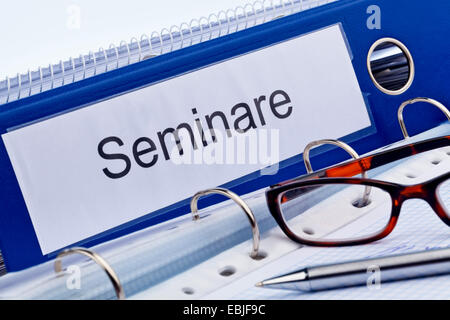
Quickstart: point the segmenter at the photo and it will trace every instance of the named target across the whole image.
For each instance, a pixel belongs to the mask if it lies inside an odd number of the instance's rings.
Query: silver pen
[[[284,275],[262,281],[256,284],[257,287],[305,291],[316,291],[365,285],[369,287],[373,285],[381,285],[381,283],[440,275],[450,274],[450,248],[444,249],[436,249],[418,252],[377,258],[325,265],[306,268]]]

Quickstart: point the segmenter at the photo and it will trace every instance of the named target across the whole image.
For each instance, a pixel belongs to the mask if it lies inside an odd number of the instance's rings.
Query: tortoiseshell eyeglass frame
[[[394,228],[398,219],[403,202],[409,199],[416,198],[425,200],[437,214],[444,223],[450,226],[450,219],[439,199],[437,193],[438,186],[445,181],[450,179],[450,171],[421,184],[405,185],[371,179],[357,178],[350,178],[363,172],[424,152],[450,146],[450,136],[443,136],[394,148],[365,157],[318,171],[309,175],[279,183],[270,187],[266,192],[267,204],[272,215],[285,234],[292,240],[298,243],[313,246],[345,246],[369,243],[383,238],[390,234]],[[304,239],[294,233],[286,224],[281,210],[282,196],[284,192],[303,187],[321,186],[328,184],[351,184],[371,186],[388,192],[392,200],[392,206],[390,218],[385,228],[376,234],[352,240],[334,241],[315,241]]]

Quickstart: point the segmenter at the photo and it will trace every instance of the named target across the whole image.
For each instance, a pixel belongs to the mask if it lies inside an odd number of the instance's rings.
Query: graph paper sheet
[[[302,246],[288,239],[278,226],[262,234],[260,249],[267,254],[266,258],[257,261],[249,258],[249,251],[251,247],[251,241],[246,241],[184,272],[130,298],[135,299],[312,299],[450,299],[450,275],[390,283],[381,283],[381,287],[375,286],[367,286],[311,293],[258,288],[253,285],[259,281],[310,266],[405,253],[441,247],[450,247],[450,229],[439,218],[425,201],[413,199],[404,203],[395,230],[387,237],[374,243],[351,247],[331,248]],[[377,179],[411,185],[423,182],[450,171],[450,148],[443,148],[418,155],[387,170],[376,177]],[[321,202],[312,208],[323,213],[339,213],[341,226],[333,232],[333,236],[340,234],[367,234],[366,228],[378,228],[377,224],[386,224],[386,215],[379,215],[375,212],[382,207],[383,201],[377,198],[377,192],[371,191],[371,206],[367,207],[367,214],[363,214],[353,222],[342,223],[349,210],[355,210],[349,198],[341,191]],[[450,199],[450,183],[446,182],[440,188],[440,197],[448,203]]]
[[[316,248],[306,247],[295,251],[216,291],[202,298],[211,299],[219,298],[224,299],[450,299],[450,275],[415,280],[401,281],[393,283],[381,283],[381,287],[374,286],[370,287],[366,286],[310,293],[260,288],[253,286],[257,282],[279,274],[286,273],[306,266],[339,262],[351,259],[357,259],[396,254],[433,248],[450,246],[450,234],[447,226],[443,224],[427,204],[419,200],[412,200],[405,204],[396,228],[387,238],[375,243],[353,247],[335,248]],[[450,194],[450,187],[445,191]]]
[[[358,246],[335,248],[324,248],[304,247],[291,252],[276,260],[242,277],[238,278],[229,284],[202,297],[206,299],[450,299],[450,275],[387,283],[383,283],[379,286],[374,285],[310,293],[304,292],[262,288],[258,288],[253,285],[259,281],[309,266],[404,253],[435,248],[450,247],[450,236],[449,227],[443,223],[425,201],[413,199],[404,203],[396,228],[388,237],[374,243]],[[447,150],[440,163],[436,165],[436,170],[424,167],[423,162],[419,165],[414,163],[398,168],[391,175],[388,180],[394,181],[400,179],[406,182],[404,178],[414,172],[418,179],[421,175],[425,179],[439,171],[446,172],[450,169],[450,150]],[[450,183],[446,182],[440,189],[442,199],[450,199]],[[367,221],[358,221],[346,227],[358,233],[363,231],[359,228],[363,225],[367,226]],[[422,161],[430,161],[430,158]]]

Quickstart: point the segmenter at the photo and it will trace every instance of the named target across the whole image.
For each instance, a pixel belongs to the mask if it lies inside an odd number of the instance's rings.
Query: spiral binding
[[[7,273],[5,264],[3,258],[1,254],[1,251],[0,253],[0,276],[1,276]]]
[[[261,0],[253,3],[227,10],[198,19],[194,19],[189,23],[183,23],[179,26],[174,25],[168,29],[164,28],[159,32],[152,32],[150,36],[142,35],[140,39],[132,38],[130,42],[122,41],[118,47],[113,44],[107,49],[100,48],[97,52],[91,52],[87,55],[81,55],[77,58],[73,58],[42,68],[22,74],[0,81],[0,105],[81,80],[135,63],[147,58],[163,54],[249,28],[280,17],[302,11],[332,2],[337,0],[276,0]]]

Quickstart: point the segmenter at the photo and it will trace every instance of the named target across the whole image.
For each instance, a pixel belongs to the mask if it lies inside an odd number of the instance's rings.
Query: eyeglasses
[[[402,205],[406,200],[414,198],[425,200],[444,223],[450,226],[450,173],[447,168],[445,173],[419,184],[407,185],[365,178],[350,178],[366,171],[426,152],[450,146],[450,136],[444,136],[395,148],[316,172],[311,175],[277,184],[269,188],[266,192],[267,203],[271,213],[285,234],[294,241],[303,244],[315,246],[344,246],[368,243],[384,238],[392,232],[398,219]],[[332,221],[338,221],[340,226],[356,223],[359,232],[354,233],[354,228],[334,228]],[[443,156],[450,156],[450,149],[440,151]],[[326,200],[329,205],[325,208],[320,200]],[[352,203],[344,207],[338,205],[343,202]]]

